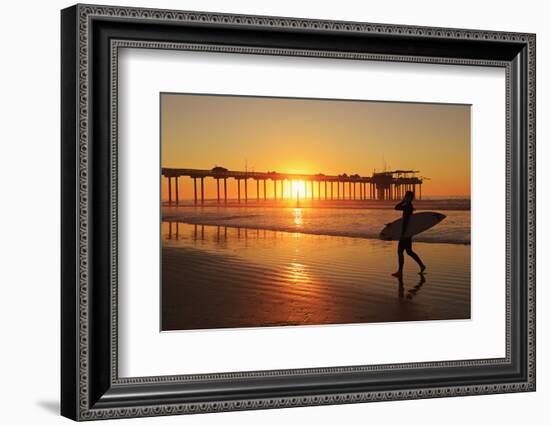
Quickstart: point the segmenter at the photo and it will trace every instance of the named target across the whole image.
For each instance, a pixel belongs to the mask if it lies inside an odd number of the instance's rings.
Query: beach
[[[260,209],[206,209],[186,208],[163,208],[162,237],[162,331],[274,326],[340,324],[463,319],[470,319],[470,271],[469,210],[465,219],[463,211],[449,211],[454,222],[445,230],[442,225],[444,237],[439,240],[434,235],[429,242],[415,242],[414,249],[427,265],[427,273],[421,276],[415,263],[406,255],[403,278],[399,280],[391,275],[397,268],[396,242],[382,240],[367,236],[373,233],[367,225],[362,228],[345,218],[346,226],[332,225],[323,231],[316,209],[271,209],[271,226],[266,226]]]

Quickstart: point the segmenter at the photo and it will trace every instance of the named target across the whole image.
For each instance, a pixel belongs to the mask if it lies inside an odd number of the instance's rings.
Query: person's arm
[[[395,207],[395,210],[399,210],[401,211],[405,209],[406,202],[407,201],[403,200],[402,201],[398,203]]]
[[[403,217],[403,222],[401,232],[401,237],[404,237],[405,233],[407,229],[410,217],[410,215],[407,215]]]
[[[403,222],[401,232],[401,237],[404,237],[406,231],[408,226],[410,216],[412,213],[412,209],[413,211],[412,205],[409,201],[403,200],[394,208],[397,210],[402,210],[403,212]]]

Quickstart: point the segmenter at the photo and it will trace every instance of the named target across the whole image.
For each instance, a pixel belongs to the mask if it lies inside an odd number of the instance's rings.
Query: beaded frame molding
[[[86,420],[270,408],[514,392],[535,390],[535,34],[346,22],[88,5],[78,5],[62,10],[62,303],[61,414],[75,420]],[[118,191],[117,176],[118,53],[120,48],[182,50],[282,56],[303,56],[337,59],[504,67],[506,76],[506,352],[505,358],[357,366],[337,366],[309,369],[125,378],[118,377],[117,268]]]

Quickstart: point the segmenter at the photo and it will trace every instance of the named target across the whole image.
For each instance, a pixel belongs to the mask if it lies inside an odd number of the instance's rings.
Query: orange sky
[[[369,177],[374,170],[407,169],[420,170],[420,176],[428,177],[422,188],[423,196],[470,196],[470,105],[460,105],[354,101],[173,94],[161,94],[161,137],[162,167],[209,169],[217,165],[233,170],[270,171],[295,173],[356,174]],[[189,199],[192,194],[192,179],[182,178],[180,182],[180,198]],[[215,180],[206,178],[205,197],[215,197]],[[235,196],[237,185],[230,181],[228,192],[230,199]],[[167,194],[166,179],[163,179],[163,194]],[[248,187],[255,191],[255,184],[251,180]],[[268,185],[268,196],[272,191],[272,185]]]

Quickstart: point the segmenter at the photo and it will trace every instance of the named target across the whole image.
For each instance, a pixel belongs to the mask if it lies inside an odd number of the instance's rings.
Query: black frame
[[[61,414],[75,420],[159,415],[450,396],[535,390],[535,35],[527,34],[330,21],[81,5],[63,9],[61,16],[62,115],[61,120],[62,199],[61,368]],[[507,260],[507,357],[500,359],[476,360],[372,366],[351,366],[298,370],[283,370],[168,377],[118,378],[117,368],[116,287],[116,101],[116,56],[118,48],[131,46],[167,49],[186,48],[277,55],[290,55],[415,62],[495,66],[507,68]]]

